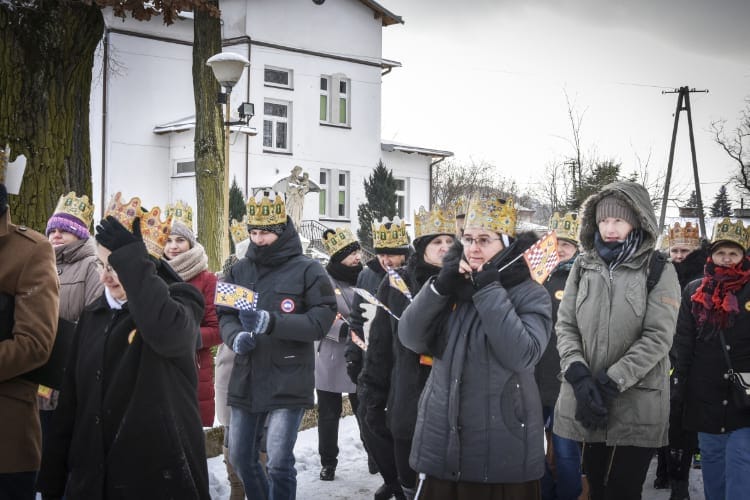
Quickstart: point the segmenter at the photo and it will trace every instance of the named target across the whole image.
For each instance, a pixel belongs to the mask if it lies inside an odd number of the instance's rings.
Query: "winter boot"
[[[333,481],[335,477],[336,466],[322,466],[319,477],[323,481]]]
[[[690,500],[689,491],[689,480],[676,480],[672,479],[671,482],[671,494],[668,500]]]
[[[230,488],[230,493],[229,500],[244,500],[245,498],[244,486],[239,477],[234,470],[234,469],[229,460],[229,450],[227,447],[223,447],[224,462],[226,466]]]
[[[416,486],[412,488],[408,488],[402,485],[401,484],[401,488],[405,499],[408,500],[414,500],[416,495],[417,490]]]
[[[384,483],[378,488],[374,494],[374,500],[388,500],[395,497],[398,500],[404,500],[406,499],[400,485],[396,484],[395,485],[391,485]]]

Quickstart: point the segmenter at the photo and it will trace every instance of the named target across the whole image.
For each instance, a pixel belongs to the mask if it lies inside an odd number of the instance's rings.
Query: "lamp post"
[[[223,101],[225,105],[225,141],[224,192],[223,202],[224,206],[224,214],[221,227],[223,232],[222,241],[223,259],[229,255],[229,236],[228,232],[229,216],[229,170],[230,160],[229,156],[230,144],[230,129],[231,125],[230,106],[231,91],[241,77],[244,70],[250,63],[244,56],[230,52],[222,52],[209,58],[206,63],[212,70],[216,79],[225,90]]]

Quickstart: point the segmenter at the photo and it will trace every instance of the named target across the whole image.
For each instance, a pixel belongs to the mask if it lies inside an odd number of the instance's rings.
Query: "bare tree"
[[[737,174],[733,176],[736,186],[740,189],[746,192],[750,192],[750,154],[744,147],[750,144],[750,97],[745,99],[746,105],[740,114],[740,118],[738,126],[730,133],[726,131],[727,120],[725,119],[715,121],[711,123],[711,129],[715,142],[720,145],[727,155],[735,161],[737,165]]]
[[[495,166],[484,161],[476,162],[472,160],[467,164],[463,164],[454,160],[445,162],[437,165],[433,172],[432,187],[432,196],[431,203],[445,206],[455,202],[462,197],[481,196],[506,196],[516,194],[517,188],[515,181],[498,174]]]
[[[549,207],[550,212],[559,212],[566,211],[568,195],[572,191],[573,179],[573,174],[564,162],[554,161],[550,161],[545,167],[545,172],[540,186],[535,194],[543,204]]]

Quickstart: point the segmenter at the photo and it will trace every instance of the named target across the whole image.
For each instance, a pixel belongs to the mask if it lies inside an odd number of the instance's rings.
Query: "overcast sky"
[[[612,0],[468,0],[461,2],[442,0],[382,0],[383,5],[404,19],[406,24],[384,28],[383,56],[404,64],[383,78],[382,139],[453,151],[459,161],[486,161],[496,165],[502,174],[515,178],[522,189],[532,189],[543,181],[544,166],[573,153],[565,93],[569,96],[577,113],[583,116],[581,132],[584,152],[622,162],[625,173],[648,161],[653,176],[667,165],[678,94],[661,94],[684,85],[711,92],[690,94],[704,203],[709,206],[721,184],[737,169],[731,160],[713,141],[708,129],[713,120],[726,119],[733,128],[750,92],[750,0],[631,0],[623,3]],[[673,181],[689,192],[692,175],[686,112],[680,118]]]

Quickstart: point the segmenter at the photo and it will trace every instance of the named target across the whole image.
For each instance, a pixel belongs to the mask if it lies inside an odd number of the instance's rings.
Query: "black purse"
[[[719,335],[724,355],[728,370],[725,376],[732,384],[732,395],[735,405],[742,410],[750,410],[750,372],[736,372],[733,370],[724,336],[723,331],[719,329]]]

